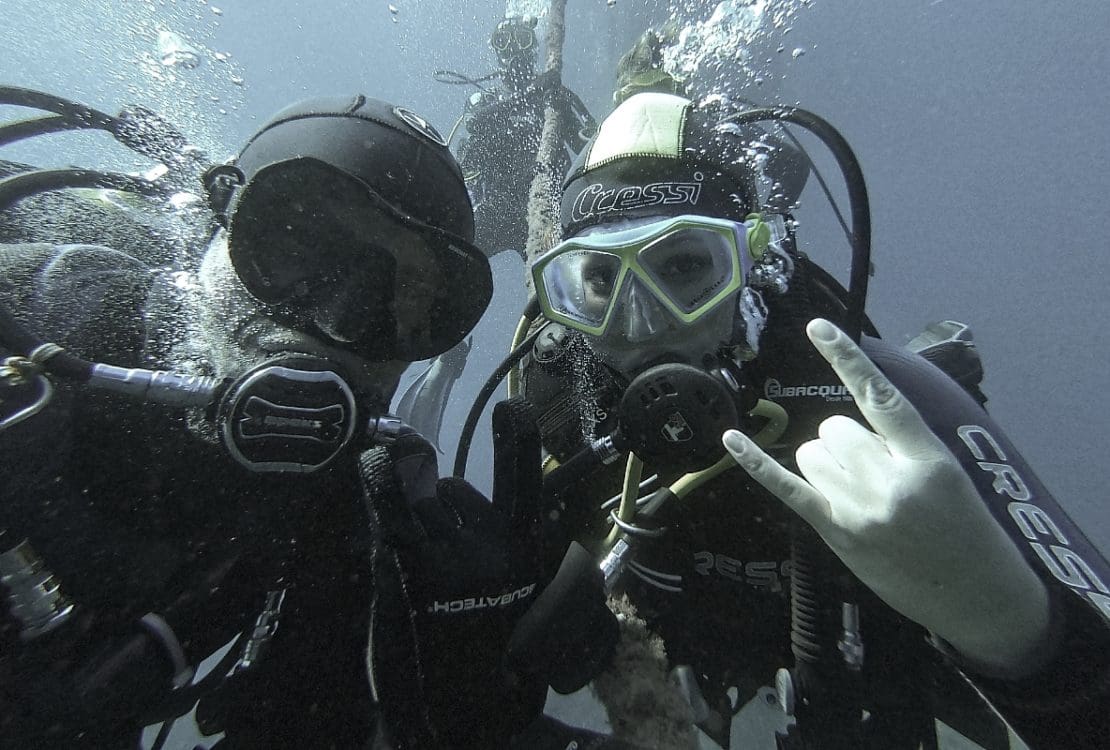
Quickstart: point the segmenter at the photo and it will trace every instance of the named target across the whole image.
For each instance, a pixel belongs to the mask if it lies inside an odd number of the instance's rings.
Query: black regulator
[[[719,436],[739,423],[737,399],[739,388],[732,389],[724,377],[687,364],[666,363],[651,367],[633,379],[623,394],[618,408],[619,434],[636,455],[649,464],[674,466],[689,471],[705,468],[719,459],[723,453]]]
[[[260,473],[311,473],[327,467],[351,445],[385,442],[412,430],[397,418],[384,414],[387,405],[381,393],[358,393],[340,368],[330,360],[303,354],[283,354],[254,367],[237,378],[223,379],[87,362],[53,344],[41,342],[29,333],[0,305],[0,343],[14,351],[27,354],[9,356],[0,366],[0,385],[39,385],[34,401],[0,424],[2,430],[39,412],[50,399],[53,390],[49,376],[77,382],[92,389],[115,393],[133,400],[179,408],[198,407],[213,421],[215,430],[229,455],[246,469]]]

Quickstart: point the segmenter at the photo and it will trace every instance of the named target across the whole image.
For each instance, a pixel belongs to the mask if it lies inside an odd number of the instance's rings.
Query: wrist
[[[994,608],[992,616],[980,619],[978,627],[973,631],[950,634],[939,630],[930,631],[930,639],[934,646],[964,670],[986,678],[1008,681],[1021,680],[1040,671],[1054,658],[1058,641],[1063,630],[1062,617],[1058,609],[1050,607],[1047,590],[1038,579],[1036,595],[1026,600],[1030,602],[1029,612],[999,606]]]

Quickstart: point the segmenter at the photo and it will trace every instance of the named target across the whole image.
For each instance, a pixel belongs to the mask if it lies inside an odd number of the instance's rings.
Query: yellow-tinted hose
[[[626,522],[631,522],[635,515],[640,483],[644,464],[635,454],[630,452],[627,460],[621,499],[617,515],[620,520]],[[621,532],[619,526],[614,524],[606,540],[606,545],[610,546],[616,542]]]
[[[782,436],[788,424],[788,415],[782,406],[761,398],[748,415],[764,418],[768,422],[751,440],[763,448],[772,444]],[[737,465],[732,456],[726,453],[720,460],[708,468],[682,476],[668,488],[674,497],[681,499],[710,480]],[[638,488],[644,463],[630,453],[624,481],[618,518],[625,522],[631,522],[635,516]],[[612,546],[617,540],[621,532],[615,523],[606,540],[607,546]],[[649,515],[658,507],[650,504],[644,508]],[[666,494],[658,496],[661,501],[667,498]]]
[[[523,314],[514,332],[510,351],[515,350],[526,336],[533,319]],[[520,375],[519,364],[508,371],[506,382],[507,386],[508,398],[512,398],[519,393],[520,385]]]

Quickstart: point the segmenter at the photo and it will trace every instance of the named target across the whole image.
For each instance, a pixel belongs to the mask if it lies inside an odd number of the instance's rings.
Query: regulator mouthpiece
[[[688,471],[703,469],[716,462],[723,452],[720,440],[725,430],[736,427],[739,423],[737,408],[732,394],[723,380],[693,366],[675,363],[653,366],[635,378],[624,393],[619,406],[620,431],[634,453],[647,463],[671,466]]]

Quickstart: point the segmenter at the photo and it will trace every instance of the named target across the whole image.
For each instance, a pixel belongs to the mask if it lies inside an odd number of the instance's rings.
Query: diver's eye
[[[586,269],[584,276],[584,281],[589,291],[594,294],[601,295],[607,295],[612,292],[614,281],[614,274],[611,269],[602,267]]]

